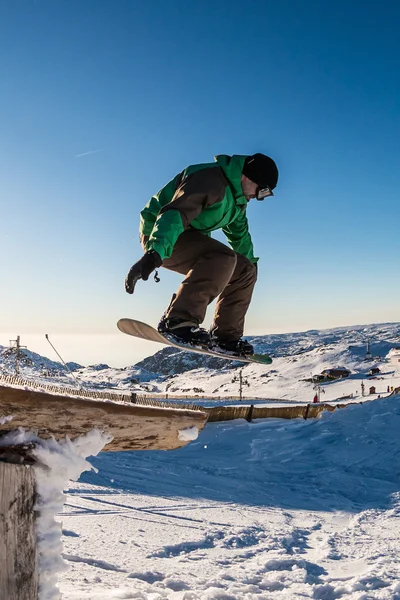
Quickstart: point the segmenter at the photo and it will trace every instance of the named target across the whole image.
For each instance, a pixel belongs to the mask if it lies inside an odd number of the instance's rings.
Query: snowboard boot
[[[198,324],[183,319],[163,317],[158,325],[158,331],[167,337],[170,337],[172,341],[179,343],[195,346],[199,346],[205,348],[209,348],[210,340],[210,333],[204,329],[199,327]]]
[[[214,337],[212,341],[211,349],[217,352],[225,353],[240,356],[250,356],[254,354],[254,349],[252,345],[244,339],[240,339],[232,341],[228,341]]]

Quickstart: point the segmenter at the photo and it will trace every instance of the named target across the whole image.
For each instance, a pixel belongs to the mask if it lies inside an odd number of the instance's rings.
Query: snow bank
[[[178,450],[142,452],[105,452],[93,459],[100,473],[84,473],[65,508],[64,526],[69,533],[64,538],[66,559],[72,568],[60,577],[66,600],[108,600],[116,598],[154,600],[400,600],[400,497],[399,488],[400,458],[400,395],[323,413],[320,419],[233,421],[209,423],[196,441]]]

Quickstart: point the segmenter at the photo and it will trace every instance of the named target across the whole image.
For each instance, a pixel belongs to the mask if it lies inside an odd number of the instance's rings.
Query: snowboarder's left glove
[[[133,294],[137,281],[140,279],[147,281],[151,272],[162,265],[162,260],[159,254],[155,250],[150,250],[145,253],[143,257],[132,266],[125,280],[125,288],[127,293]]]

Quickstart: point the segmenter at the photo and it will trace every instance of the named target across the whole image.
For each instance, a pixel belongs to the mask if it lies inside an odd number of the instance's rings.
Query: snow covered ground
[[[60,587],[66,600],[101,600],[123,598],[190,600],[205,599],[231,600],[245,598],[249,600],[307,598],[326,600],[400,599],[400,395],[327,413],[317,420],[263,420],[250,424],[244,421],[209,424],[196,442],[178,451],[129,453],[103,453],[91,460],[99,471],[84,474],[81,481],[70,486],[62,519],[63,527],[64,557],[70,568],[61,575]]]
[[[321,401],[362,402],[331,413],[324,412],[319,420],[261,420],[251,423],[242,420],[208,424],[197,440],[182,449],[166,452],[104,452],[87,460],[98,470],[84,472],[78,483],[70,482],[64,509],[56,518],[61,523],[65,572],[56,555],[61,549],[53,535],[52,561],[47,578],[45,600],[57,600],[60,596],[54,585],[57,570],[63,600],[139,599],[144,600],[249,600],[290,599],[400,600],[400,395],[383,398],[393,388],[400,387],[400,369],[395,348],[400,346],[400,324],[377,325],[253,338],[259,349],[274,354],[274,363],[268,366],[227,364],[214,370],[205,363],[187,370],[191,360],[177,356],[167,356],[165,360],[172,370],[156,373],[153,366],[162,363],[157,354],[143,365],[116,369],[103,365],[85,367],[71,365],[76,376],[90,388],[118,387],[121,391],[155,389],[161,397],[202,389],[206,399],[196,399],[197,404],[227,403],[217,396],[238,393],[238,369],[249,384],[243,391],[250,401],[262,397],[261,403],[311,402],[315,392],[313,384],[304,380],[328,367],[344,366],[352,372],[349,378],[321,384]],[[21,376],[45,382],[71,384],[71,378],[55,363],[31,353],[28,362],[21,365]],[[14,358],[6,353],[2,371],[10,372]],[[366,339],[370,340],[373,357],[365,361]],[[79,474],[87,463],[78,457],[75,470]],[[60,457],[74,454],[69,446],[59,451]],[[374,378],[367,374],[373,366],[381,370]]]
[[[52,384],[61,384],[76,387],[80,384],[90,389],[118,389],[122,392],[155,393],[164,399],[167,392],[169,399],[182,394],[206,396],[206,402],[216,402],[219,396],[239,395],[239,372],[241,368],[244,381],[243,394],[245,398],[281,399],[285,401],[312,402],[315,392],[313,383],[306,380],[326,369],[343,366],[350,370],[351,376],[345,380],[321,384],[321,401],[337,401],[352,395],[354,399],[362,399],[362,382],[367,395],[372,385],[377,389],[369,398],[376,398],[394,387],[400,386],[400,362],[395,362],[396,348],[400,348],[400,323],[385,323],[278,335],[256,336],[249,339],[255,346],[257,352],[264,352],[273,356],[273,363],[267,366],[226,361],[186,352],[166,348],[135,365],[122,368],[114,368],[104,364],[84,366],[69,362],[70,373],[61,363],[28,351],[23,351],[24,360],[20,360],[20,370],[23,377]],[[15,371],[15,354],[0,346],[0,369],[7,373]],[[378,367],[381,371],[377,378],[371,379],[368,374],[371,367]],[[367,341],[371,352],[371,357],[366,361]],[[160,346],[154,344],[155,351]]]

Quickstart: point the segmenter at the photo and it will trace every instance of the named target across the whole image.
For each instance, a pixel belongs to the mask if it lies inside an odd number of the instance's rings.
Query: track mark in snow
[[[244,528],[236,530],[230,530],[226,532],[219,530],[208,534],[198,541],[188,541],[174,545],[169,545],[164,547],[149,555],[148,558],[156,557],[161,558],[172,557],[180,555],[187,554],[200,550],[211,549],[217,547],[227,549],[238,550],[259,545],[261,541],[264,541],[268,539],[264,530],[260,527],[253,526]],[[254,555],[255,552],[246,553],[236,556],[243,559]]]
[[[295,528],[289,535],[285,536],[282,540],[282,544],[288,554],[298,554],[305,553],[308,548],[309,548],[308,539],[312,532],[308,530],[297,529]]]
[[[126,569],[122,569],[117,566],[107,562],[99,560],[87,558],[83,558],[75,555],[63,554],[63,558],[67,561],[73,562],[84,563],[94,567],[110,571],[122,572],[126,572]]]
[[[152,584],[156,582],[163,581],[165,578],[165,574],[155,571],[147,571],[145,572],[133,572],[128,575],[128,578],[135,579],[139,579],[139,580],[147,582],[147,583]]]
[[[167,588],[169,588],[175,592],[185,591],[190,589],[188,585],[183,581],[179,579],[178,579],[169,578],[164,580],[164,584],[165,584]]]
[[[326,575],[326,570],[322,567],[314,563],[301,559],[289,559],[284,558],[280,559],[272,559],[267,561],[264,568],[264,571],[275,572],[287,571],[292,572],[298,569],[304,571],[305,575],[304,578],[304,582],[311,585],[322,583],[321,576]]]
[[[189,541],[173,545],[164,546],[163,548],[147,556],[147,558],[168,558],[190,553],[199,550],[214,548],[216,540],[221,538],[224,534],[218,531],[213,534],[209,534],[200,540],[191,542]]]
[[[231,534],[227,535],[223,541],[221,545],[225,548],[246,548],[251,546],[258,545],[262,539],[266,538],[265,532],[262,528],[256,527],[247,527]]]
[[[122,516],[129,517],[129,513],[139,513],[144,515],[148,515],[164,517],[168,519],[173,519],[174,527],[177,521],[181,521],[184,523],[178,523],[178,526],[198,529],[197,524],[203,524],[205,520],[179,515],[174,515],[163,511],[166,509],[137,507],[124,504],[82,495],[82,500],[96,503],[101,505],[105,505],[125,510],[114,510],[102,507],[97,509],[74,504],[70,502],[66,502],[65,506],[76,509],[80,509],[70,513],[69,516],[93,515],[106,514],[112,515],[116,514]],[[224,524],[210,521],[210,525],[219,526],[224,526]],[[193,525],[186,524],[184,522],[193,523]]]

